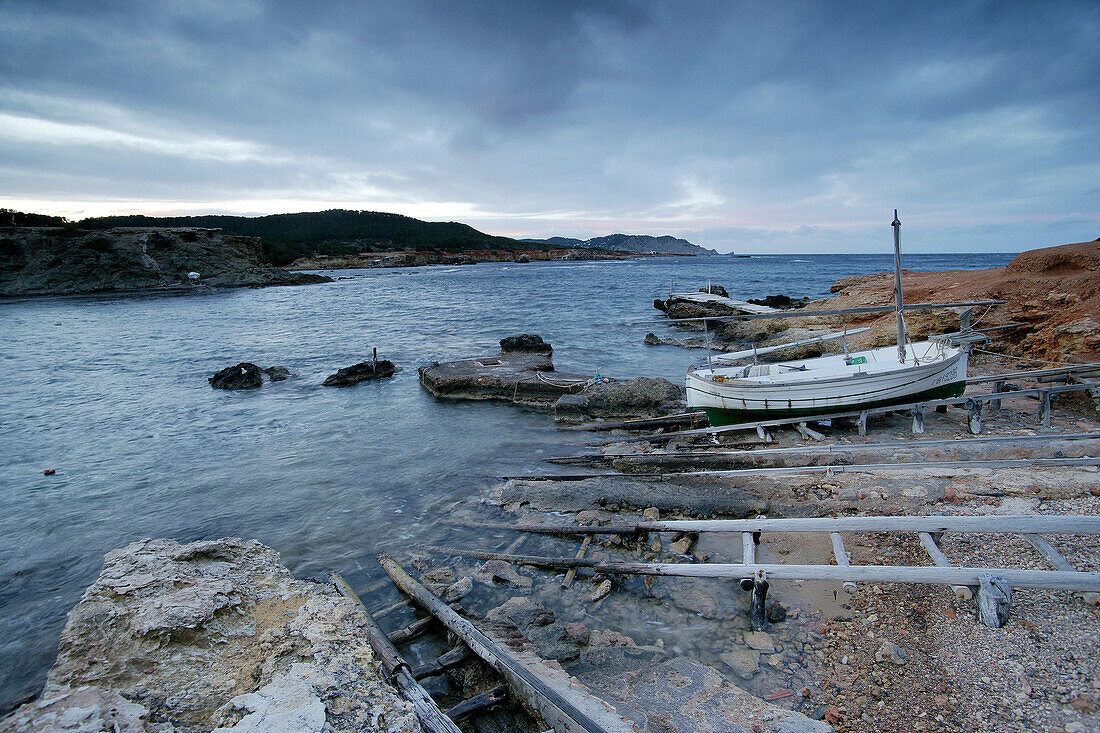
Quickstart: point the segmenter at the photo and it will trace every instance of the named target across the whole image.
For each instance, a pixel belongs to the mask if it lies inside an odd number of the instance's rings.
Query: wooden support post
[[[968,426],[970,434],[981,434],[982,428],[982,402],[979,400],[968,400],[966,406],[968,413]]]
[[[398,689],[402,697],[410,703],[423,728],[430,733],[462,733],[455,723],[442,712],[428,693],[414,678],[407,664],[387,637],[385,633],[372,618],[359,597],[339,574],[333,573],[330,577],[332,583],[343,596],[354,602],[362,608],[366,619],[364,625],[368,640],[382,665]]]
[[[767,626],[766,607],[767,595],[769,584],[763,571],[757,571],[752,580],[752,586],[749,613],[750,623],[753,630],[760,631],[765,630]]]
[[[1022,536],[1059,571],[1077,571],[1042,535],[1028,533]],[[1100,606],[1100,593],[1084,592],[1079,594],[1086,603],[1095,606]]]
[[[376,620],[384,617],[394,612],[410,605],[412,603],[406,598],[404,598],[372,614],[372,617]]]
[[[845,549],[841,535],[836,532],[831,532],[830,537],[832,544],[835,558],[838,566],[850,566],[850,559]],[[857,588],[856,583],[846,580],[843,584],[843,590],[849,594],[854,594]]]
[[[820,442],[825,441],[825,436],[821,433],[809,428],[806,422],[801,422],[796,424],[796,429],[803,438],[810,439]]]
[[[753,532],[742,532],[742,563],[746,565],[753,565],[756,561],[755,555],[756,543]],[[746,592],[751,590],[753,582],[751,576],[746,576],[740,580],[741,589]]]
[[[938,538],[927,532],[919,532],[918,535],[921,544],[936,565],[940,567],[953,567],[953,566],[937,544]],[[964,600],[969,600],[973,598],[973,589],[964,585],[952,585],[952,589],[957,598]],[[938,535],[943,533],[935,533]]]
[[[756,431],[761,440],[765,442],[771,442],[772,439],[770,434],[763,426],[757,425],[756,427]]]
[[[575,556],[576,559],[581,559],[585,557],[592,540],[592,535],[585,535],[582,541],[579,549]],[[576,568],[569,568],[560,584],[563,589],[568,589],[571,585],[576,575]]]
[[[1003,380],[999,380],[994,382],[992,390],[992,393],[996,394],[1003,393],[1006,382]],[[1000,410],[1001,406],[1001,401],[998,399],[994,399],[989,402],[990,412],[996,412]]]
[[[913,410],[913,421],[912,432],[915,434],[923,434],[925,431],[924,425],[925,413],[925,407],[922,405],[916,405]]]
[[[993,628],[1000,628],[1009,620],[1012,592],[1011,587],[1005,579],[988,573],[979,575],[978,609],[981,621],[986,625]]]
[[[1050,427],[1051,397],[1051,390],[1045,389],[1040,391],[1039,419],[1044,427]]]
[[[857,422],[858,430],[858,434],[861,436],[865,436],[867,432],[868,411],[860,411]]]

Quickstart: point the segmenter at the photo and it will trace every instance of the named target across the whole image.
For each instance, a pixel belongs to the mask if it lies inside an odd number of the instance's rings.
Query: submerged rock
[[[297,581],[279,561],[277,553],[255,541],[228,538],[182,545],[169,539],[144,540],[106,554],[103,571],[70,614],[41,698],[22,707],[0,723],[0,731],[100,730],[202,732],[218,729],[241,731],[420,731],[420,726],[411,709],[385,681],[361,628],[365,618],[361,608],[325,585]]]
[[[515,352],[548,354],[552,353],[552,347],[549,343],[545,342],[541,336],[536,334],[522,334],[514,336],[506,337],[500,340],[499,344],[502,353],[517,353]]]
[[[394,375],[400,369],[388,360],[380,360],[376,362],[367,361],[358,363],[348,367],[339,369],[336,373],[331,375],[324,380],[323,386],[349,386],[364,381],[376,379],[387,378]]]
[[[287,380],[292,375],[288,368],[281,366],[275,366],[267,368],[261,370],[272,382]]]
[[[259,388],[262,384],[262,371],[256,364],[243,362],[234,366],[223,369],[208,379],[213,388],[229,390]]]

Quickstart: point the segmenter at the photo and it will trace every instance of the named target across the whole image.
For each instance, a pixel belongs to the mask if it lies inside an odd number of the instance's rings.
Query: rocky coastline
[[[194,292],[206,288],[259,287],[331,282],[331,278],[314,273],[295,272],[267,264],[259,238],[229,235],[215,229],[195,228],[120,228],[91,231],[65,227],[8,227],[0,230],[0,297],[16,297],[160,291]]]

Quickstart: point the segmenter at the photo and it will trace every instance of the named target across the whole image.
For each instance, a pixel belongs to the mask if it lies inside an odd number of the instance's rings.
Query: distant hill
[[[319,212],[280,214],[257,217],[212,215],[171,217],[115,216],[86,219],[77,224],[82,229],[105,229],[117,227],[186,227],[219,228],[227,234],[260,237],[267,260],[276,265],[285,265],[301,257],[317,255],[350,255],[365,252],[416,250],[515,250],[532,248],[512,238],[488,235],[464,224],[453,222],[428,222],[396,214],[335,209]]]
[[[698,255],[717,254],[715,250],[706,249],[683,239],[670,236],[632,235],[618,233],[610,235],[583,240],[560,237],[545,239],[528,239],[522,241],[550,245],[558,247],[582,247],[624,252],[645,253],[656,252],[664,254]]]

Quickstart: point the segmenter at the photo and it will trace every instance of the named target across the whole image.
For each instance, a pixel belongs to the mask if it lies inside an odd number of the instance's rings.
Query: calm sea
[[[545,414],[492,403],[449,403],[435,400],[417,384],[416,366],[493,351],[499,338],[519,332],[538,333],[553,344],[555,364],[564,371],[620,377],[662,376],[678,382],[701,352],[643,345],[645,332],[669,333],[666,325],[634,323],[659,317],[651,301],[667,295],[672,280],[680,290],[721,283],[734,297],[825,296],[838,277],[892,270],[892,256],[835,255],[675,258],[604,262],[563,262],[334,272],[333,284],[163,296],[68,298],[0,302],[0,669],[0,711],[44,682],[67,612],[98,573],[103,553],[144,537],[169,537],[184,541],[233,535],[256,538],[278,550],[293,573],[304,578],[336,568],[360,589],[381,576],[373,557],[421,541],[456,540],[456,530],[437,523],[452,508],[503,474],[549,470],[536,459],[569,450],[576,433],[559,433]],[[300,376],[248,392],[216,392],[206,382],[211,373],[240,361],[286,366]],[[391,380],[342,389],[319,386],[335,369],[369,358],[372,347],[405,369]],[[904,265],[913,270],[977,269],[1005,265],[1012,254],[906,255]]]

